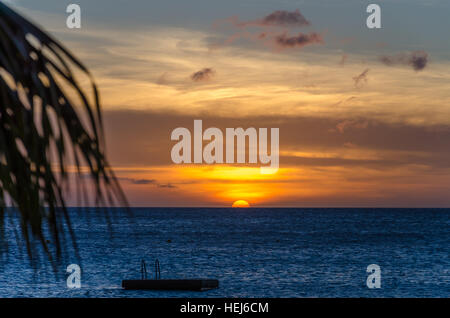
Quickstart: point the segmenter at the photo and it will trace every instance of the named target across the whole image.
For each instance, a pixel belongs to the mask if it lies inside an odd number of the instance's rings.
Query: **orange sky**
[[[450,88],[450,60],[438,43],[419,36],[406,44],[402,42],[405,37],[365,31],[337,31],[319,23],[300,9],[311,22],[309,27],[273,27],[255,26],[244,28],[226,22],[229,16],[207,20],[202,27],[181,27],[173,23],[159,24],[151,23],[138,29],[125,29],[118,26],[91,22],[77,33],[57,27],[63,16],[45,14],[39,11],[22,8],[30,16],[52,31],[92,70],[101,93],[105,122],[109,158],[133,206],[230,206],[236,200],[246,200],[253,206],[448,206],[450,202]],[[177,127],[193,128],[193,119],[202,119],[205,127],[217,127],[224,131],[228,127],[280,128],[280,168],[276,174],[260,175],[259,165],[174,165],[170,159],[170,149],[176,143],[170,140],[170,133]],[[303,46],[282,48],[269,38],[262,39],[262,32],[269,34],[292,34],[318,32],[324,41]],[[425,51],[430,60],[424,69],[415,70],[405,61],[416,51]],[[273,11],[269,10],[264,14],[248,17],[247,21],[257,21]],[[210,73],[198,78],[192,75],[206,68],[212,69]],[[381,57],[389,58],[392,63],[382,63]]]

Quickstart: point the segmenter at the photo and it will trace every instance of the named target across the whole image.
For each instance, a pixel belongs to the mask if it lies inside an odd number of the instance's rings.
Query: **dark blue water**
[[[450,209],[190,209],[173,209],[144,208],[133,209],[134,217],[130,217],[120,209],[111,221],[112,233],[108,228],[104,218],[94,212],[87,218],[72,216],[82,261],[82,289],[72,290],[66,288],[65,264],[58,267],[61,275],[55,278],[48,266],[33,270],[24,256],[10,246],[7,260],[2,260],[0,280],[0,297],[244,297],[450,297]],[[157,258],[161,261],[161,278],[217,278],[220,282],[220,289],[203,292],[178,292],[126,291],[121,289],[121,279],[140,278],[139,266],[142,257],[150,264]],[[366,285],[368,264],[378,264],[381,268],[381,289],[369,289]]]

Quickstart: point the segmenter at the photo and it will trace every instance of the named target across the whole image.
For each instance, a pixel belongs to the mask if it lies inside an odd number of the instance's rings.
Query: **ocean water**
[[[72,213],[73,226],[77,236],[82,268],[81,289],[71,290],[66,287],[66,264],[57,264],[59,275],[55,275],[47,265],[32,269],[25,255],[17,252],[11,245],[0,266],[0,297],[450,297],[450,209],[274,209],[140,208],[133,210],[133,217],[118,208],[110,221],[110,230],[103,216],[92,211],[85,218]],[[160,261],[162,278],[214,278],[220,281],[219,289],[202,292],[125,291],[120,288],[122,279],[140,279],[140,260],[145,258],[151,278],[155,258]],[[375,263],[381,267],[381,289],[368,289],[366,267]],[[14,245],[15,240],[10,239],[9,244]]]

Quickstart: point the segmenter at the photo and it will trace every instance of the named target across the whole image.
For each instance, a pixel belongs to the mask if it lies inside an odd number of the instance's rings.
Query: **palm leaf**
[[[116,179],[105,158],[102,122],[97,88],[88,69],[66,49],[49,35],[4,4],[0,3],[0,222],[0,243],[5,247],[7,239],[4,229],[6,215],[15,214],[21,229],[20,238],[25,244],[29,257],[33,259],[35,252],[33,245],[37,242],[51,259],[60,257],[65,234],[69,233],[70,238],[75,245],[75,239],[66,204],[67,195],[62,189],[71,188],[73,174],[77,177],[76,191],[80,204],[86,204],[90,197],[87,193],[93,191],[96,206],[110,206],[118,203],[126,205],[126,200]],[[84,89],[79,83],[80,75],[90,80],[90,89]],[[12,205],[14,210],[5,212],[6,205]],[[50,249],[47,243],[49,240],[53,243]],[[86,184],[86,179],[91,180],[90,185]]]

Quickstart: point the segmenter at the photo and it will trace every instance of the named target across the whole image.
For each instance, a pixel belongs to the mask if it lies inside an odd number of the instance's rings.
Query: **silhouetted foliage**
[[[88,70],[66,49],[49,35],[4,4],[0,3],[0,208],[0,244],[6,245],[4,226],[7,215],[16,215],[20,224],[19,241],[25,242],[29,257],[33,258],[34,250],[32,246],[36,243],[44,249],[51,260],[61,256],[61,244],[68,233],[74,245],[75,240],[66,205],[67,193],[63,189],[75,187],[79,202],[86,205],[89,197],[94,197],[96,206],[110,206],[120,202],[126,204],[125,198],[117,181],[105,158],[101,116],[97,88]],[[89,94],[80,85],[78,80],[80,76],[85,76],[90,82]],[[50,240],[53,247],[47,246]],[[5,208],[12,205],[13,209]],[[72,182],[73,177],[78,181]]]

